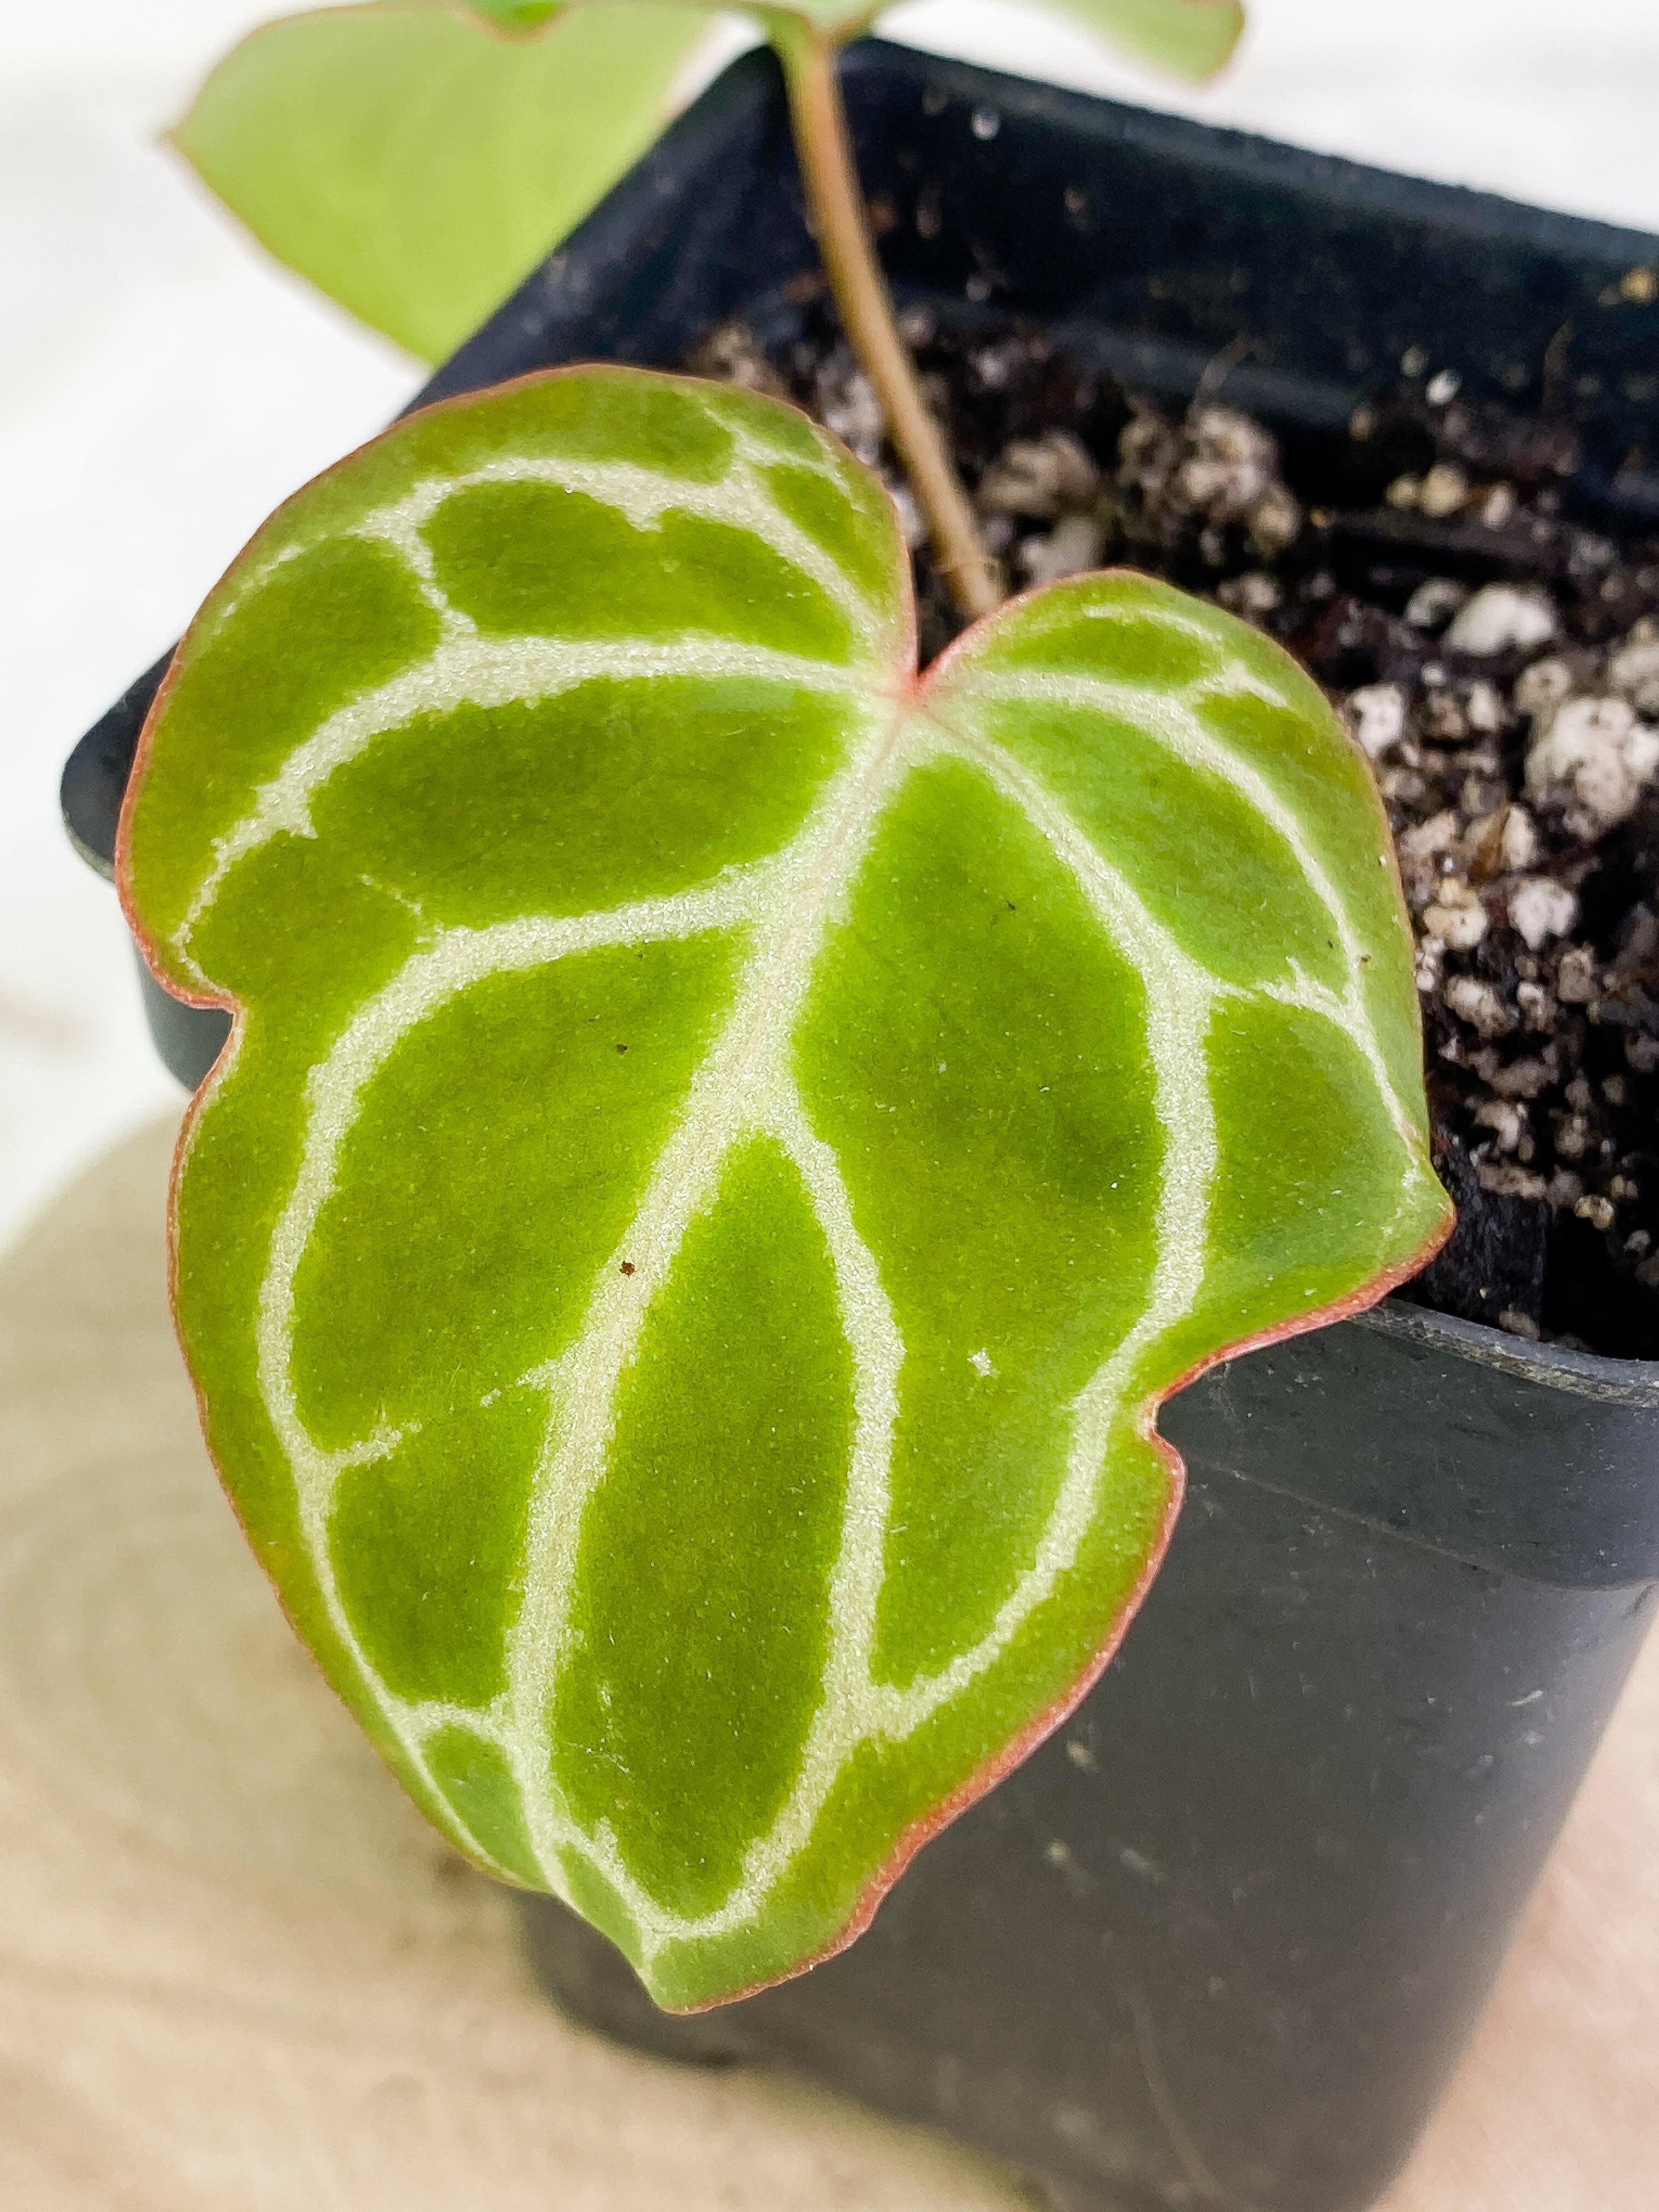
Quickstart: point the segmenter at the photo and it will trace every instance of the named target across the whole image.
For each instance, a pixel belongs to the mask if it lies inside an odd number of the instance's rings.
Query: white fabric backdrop
[[[415,367],[267,263],[155,140],[215,57],[276,0],[7,0],[0,13],[0,1243],[93,1156],[177,1097],[149,1053],[113,896],[68,852],[57,821],[56,787],[62,761],[82,730],[174,635],[237,547],[279,497],[388,417],[419,380]],[[1637,0],[1255,0],[1250,39],[1224,82],[1192,94],[1101,58],[1081,40],[984,0],[912,0],[887,27],[917,43],[1396,167],[1659,231],[1659,4]]]

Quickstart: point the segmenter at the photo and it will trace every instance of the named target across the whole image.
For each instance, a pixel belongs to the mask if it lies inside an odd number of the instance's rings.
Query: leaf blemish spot
[[[636,1272],[635,1263],[624,1260],[620,1265],[620,1272],[625,1276],[631,1276]]]

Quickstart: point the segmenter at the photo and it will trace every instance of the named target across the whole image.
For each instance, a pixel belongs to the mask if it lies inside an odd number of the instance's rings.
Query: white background
[[[205,590],[264,514],[292,487],[381,424],[420,380],[417,368],[267,263],[156,141],[218,52],[274,6],[246,0],[0,0],[0,1243],[19,1228],[87,1159],[179,1097],[149,1051],[113,894],[70,854],[58,826],[55,789],[63,760],[80,733],[180,629]],[[1079,37],[982,0],[921,0],[900,9],[886,27],[918,43],[1406,169],[1659,231],[1659,0],[1255,0],[1253,31],[1224,82],[1190,94],[1102,58]]]

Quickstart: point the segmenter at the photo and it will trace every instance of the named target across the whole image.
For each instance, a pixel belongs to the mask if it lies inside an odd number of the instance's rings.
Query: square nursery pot
[[[690,2020],[657,2014],[618,1953],[551,1899],[524,1900],[524,1929],[546,1989],[574,2017],[636,2046],[689,2061],[776,2061],[1015,2163],[1073,2212],[1231,2206],[1266,2212],[1334,2212],[1369,2204],[1403,2160],[1458,2057],[1648,1623],[1659,1563],[1659,1369],[1516,1339],[1397,1302],[1218,1369],[1169,1406],[1164,1425],[1189,1466],[1189,1498],[1164,1571],[1121,1655],[1066,1727],[922,1853],[855,1947],[800,1980]],[[1616,525],[1659,521],[1659,480],[1621,459],[1659,446],[1659,241],[866,43],[843,69],[866,191],[888,216],[883,249],[900,295],[967,324],[992,307],[1044,319],[1077,355],[1139,388],[1188,397],[1223,349],[1237,365],[1206,386],[1283,428],[1337,428],[1359,398],[1413,362],[1456,370],[1467,392],[1523,404],[1548,380],[1591,456],[1571,490]],[[435,398],[555,362],[599,357],[675,367],[708,327],[740,313],[766,338],[789,336],[813,259],[775,66],[758,55],[738,63],[426,388]],[[64,812],[77,845],[107,872],[118,803],[157,669],[135,685],[78,748],[64,775]],[[224,1018],[176,1006],[144,978],[161,1056],[192,1084],[218,1049]],[[1561,390],[1559,332],[1571,325],[1571,378]]]

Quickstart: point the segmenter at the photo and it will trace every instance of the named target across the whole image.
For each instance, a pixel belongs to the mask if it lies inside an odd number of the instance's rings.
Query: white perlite
[[[1535,718],[1547,716],[1571,695],[1574,679],[1569,663],[1556,655],[1533,663],[1516,678],[1512,695],[1516,710]]]
[[[1493,1097],[1477,1107],[1474,1118],[1477,1124],[1493,1132],[1492,1140],[1499,1152],[1514,1152],[1526,1130],[1526,1115],[1518,1103]]]
[[[1593,952],[1585,946],[1570,948],[1562,956],[1558,971],[1556,988],[1558,998],[1565,1004],[1587,1005],[1595,998],[1598,987],[1597,966]]]
[[[1068,432],[1056,429],[1036,440],[1012,440],[983,477],[975,501],[982,513],[1014,515],[1048,520],[1069,509],[1081,508],[1094,500],[1099,491],[1099,469],[1077,439]]]
[[[1405,619],[1413,628],[1435,630],[1457,613],[1470,599],[1469,586],[1449,578],[1431,578],[1415,588],[1405,608]]]
[[[1469,728],[1479,735],[1493,735],[1502,729],[1505,718],[1502,697],[1496,687],[1486,680],[1480,680],[1470,686],[1465,704],[1465,711]]]
[[[1353,691],[1344,704],[1344,718],[1357,741],[1370,759],[1376,760],[1399,743],[1405,732],[1407,715],[1405,695],[1398,684],[1380,682]]]
[[[1458,839],[1458,818],[1455,810],[1446,809],[1406,830],[1398,839],[1398,851],[1403,862],[1414,863],[1424,861],[1451,850]]]
[[[1607,680],[1613,690],[1631,700],[1640,712],[1659,715],[1659,640],[1633,631],[1624,645],[1612,657],[1607,666]]]
[[[1467,502],[1470,493],[1469,481],[1464,471],[1454,464],[1441,462],[1431,466],[1422,481],[1419,494],[1419,508],[1432,518],[1443,518],[1455,513]]]
[[[1508,873],[1528,868],[1537,857],[1538,846],[1537,832],[1531,816],[1524,806],[1514,803],[1505,809],[1500,839],[1499,856],[1502,867]]]
[[[1531,588],[1495,584],[1484,586],[1457,612],[1445,635],[1445,643],[1450,649],[1486,658],[1511,649],[1540,646],[1554,635],[1558,620],[1555,606],[1545,592]]]
[[[1524,878],[1511,890],[1508,902],[1510,921],[1530,950],[1535,951],[1550,938],[1564,935],[1572,926],[1577,915],[1577,898],[1567,887],[1545,876]]]
[[[1472,949],[1486,933],[1489,921],[1480,896],[1465,881],[1455,877],[1447,878],[1440,887],[1436,899],[1424,909],[1425,926],[1450,950],[1463,951]]]
[[[1455,975],[1445,983],[1442,997],[1449,1009],[1475,1029],[1484,1041],[1505,1033],[1513,1026],[1512,1018],[1492,984],[1468,975]]]
[[[1547,1184],[1542,1175],[1517,1164],[1506,1162],[1478,1161],[1476,1164],[1477,1179],[1484,1189],[1495,1194],[1513,1196],[1534,1200],[1543,1200],[1547,1194]]]
[[[1063,517],[1047,538],[1034,537],[1024,542],[1020,549],[1021,563],[1032,586],[1041,586],[1098,568],[1103,550],[1103,532],[1098,520],[1091,514],[1075,514]]]
[[[1591,836],[1626,818],[1634,810],[1642,787],[1659,769],[1659,731],[1637,720],[1635,708],[1626,698],[1609,696],[1572,698],[1559,707],[1528,751],[1525,774],[1528,790],[1540,798],[1568,807],[1568,823]]]

